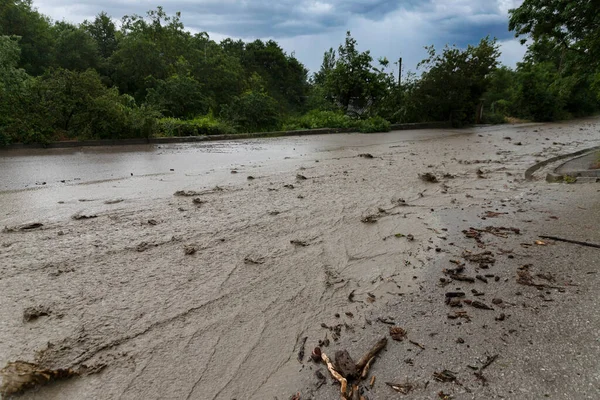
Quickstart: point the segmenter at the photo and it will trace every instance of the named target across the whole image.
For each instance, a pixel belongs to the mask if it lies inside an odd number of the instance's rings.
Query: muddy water
[[[236,142],[215,145],[173,146],[123,152],[116,149],[78,151],[69,156],[59,151],[2,155],[3,170],[10,158],[29,174],[8,173],[0,198],[0,226],[39,221],[45,225],[36,231],[0,232],[0,365],[15,360],[35,361],[49,368],[104,367],[101,372],[53,385],[27,394],[23,398],[50,399],[282,399],[314,381],[314,377],[297,358],[304,336],[311,347],[321,340],[353,341],[367,324],[366,315],[421,289],[419,283],[437,257],[436,247],[447,237],[436,211],[465,207],[495,198],[522,196],[530,190],[521,183],[522,171],[538,159],[599,143],[596,125],[552,126],[507,126],[455,132],[400,132],[372,135],[345,135]],[[29,322],[22,320],[25,307],[43,306],[47,314]],[[417,175],[428,170],[442,179],[440,183],[424,183]],[[175,190],[194,190],[202,193],[192,197],[173,197]],[[72,220],[74,211],[97,216],[90,219]],[[85,158],[98,159],[93,168],[86,167]],[[559,136],[564,145],[553,145],[550,138]],[[35,180],[46,179],[42,189],[35,188]],[[195,247],[195,254],[186,254],[185,248]],[[373,158],[360,157],[360,153],[371,153]],[[106,200],[124,200],[105,205]]]
[[[149,145],[94,148],[17,150],[0,151],[0,215],[11,221],[13,216],[21,216],[33,213],[50,217],[63,215],[64,212],[76,212],[84,202],[106,200],[162,197],[191,184],[195,188],[243,182],[258,170],[274,172],[289,168],[297,162],[327,158],[334,152],[343,148],[353,149],[380,144],[390,144],[465,134],[461,131],[421,130],[366,135],[351,134],[228,141],[197,144]],[[231,170],[236,170],[237,174],[232,174]]]

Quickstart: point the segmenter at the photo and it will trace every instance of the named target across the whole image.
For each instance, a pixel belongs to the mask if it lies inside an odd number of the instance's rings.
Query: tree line
[[[499,65],[499,44],[489,37],[464,49],[447,46],[440,50],[427,46],[428,57],[419,64],[420,75],[410,74],[399,82],[390,71],[393,66],[386,58],[374,60],[369,51],[361,51],[349,31],[340,47],[325,52],[320,70],[311,75],[294,54],[287,54],[274,40],[246,42],[229,38],[217,43],[205,32],[193,34],[185,29],[179,13],[169,15],[160,7],[145,14],[123,16],[118,27],[112,17],[103,12],[90,21],[79,24],[52,20],[36,10],[31,0],[7,0],[0,5],[0,144],[75,139],[107,139],[158,136],[176,136],[321,128],[351,128],[365,132],[388,131],[391,123],[449,121],[458,126],[476,122],[501,123],[509,117],[540,121],[548,121],[595,113],[600,105],[600,24],[597,1],[527,0],[518,8],[510,11],[510,27],[528,46],[524,59],[513,69]]]

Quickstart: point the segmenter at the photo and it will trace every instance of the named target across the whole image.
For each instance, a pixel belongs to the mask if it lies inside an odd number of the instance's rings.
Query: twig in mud
[[[575,244],[587,247],[598,248],[600,248],[600,245],[592,243],[562,238],[553,236],[545,236],[540,235],[539,237],[543,239],[547,239],[557,241]]]
[[[414,386],[414,385],[408,382],[401,384],[392,383],[390,382],[386,382],[386,385],[390,386],[395,391],[405,395],[409,393],[413,390]]]
[[[10,233],[18,231],[29,231],[37,229],[43,227],[43,223],[29,223],[31,224],[26,224],[14,227],[10,227],[6,226],[3,230],[4,233]]]
[[[377,320],[379,322],[390,325],[395,325],[395,322],[391,321],[381,317],[378,317]]]
[[[328,356],[324,353],[322,351],[321,356],[327,367],[332,376],[341,384],[341,392],[344,399],[346,397],[347,387],[347,380],[336,371]]]
[[[441,372],[434,372],[433,377],[434,377],[436,381],[443,382],[454,382],[458,379],[457,378],[455,373],[449,370],[444,370]]]
[[[551,285],[535,283],[531,274],[527,269],[517,270],[517,283],[522,284],[520,285],[530,286],[538,288],[563,289],[560,287]]]
[[[375,359],[375,357],[372,357],[367,363],[361,373],[361,379],[365,379],[368,375],[370,368]]]
[[[290,242],[291,244],[303,247],[305,247],[309,246],[309,243],[305,242],[307,241],[295,240],[291,240]]]
[[[370,360],[378,354],[387,344],[387,338],[383,337],[378,341],[375,344],[366,354],[362,356],[356,364],[357,370],[362,371]]]
[[[499,356],[498,354],[491,356],[487,356],[487,359],[483,366],[480,369],[480,371],[482,371],[491,365]]]
[[[352,290],[348,296],[348,300],[351,302],[354,302],[354,296],[355,290],[356,289]]]
[[[423,350],[425,350],[425,346],[424,346],[417,342],[412,340],[409,340],[409,344],[410,343],[418,347]]]
[[[309,337],[304,337],[301,341],[300,348],[298,354],[298,360],[301,364],[303,362],[305,351],[305,345],[308,338]]]

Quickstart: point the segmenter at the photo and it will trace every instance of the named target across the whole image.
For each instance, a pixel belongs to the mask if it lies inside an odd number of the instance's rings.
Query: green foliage
[[[464,50],[446,46],[439,55],[433,46],[427,48],[429,56],[418,65],[426,69],[413,91],[411,99],[424,112],[426,120],[442,121],[451,120],[454,125],[459,126],[475,122],[475,116],[477,105],[488,88],[490,83],[490,74],[497,68],[499,53],[497,42],[484,37],[477,46],[470,45]]]
[[[191,120],[183,120],[175,118],[163,118],[158,121],[159,127],[160,135],[169,137],[174,136],[194,136],[209,135],[232,134],[236,133],[235,129],[225,121],[221,121],[215,118],[212,113],[206,115],[197,117]]]
[[[29,74],[36,75],[40,75],[52,64],[53,58],[54,37],[52,32],[49,18],[40,14],[37,10],[33,8],[32,0],[3,0],[0,4],[0,35],[15,36],[20,37],[21,59],[18,66],[25,69]]]
[[[358,130],[363,133],[386,132],[390,131],[391,127],[391,123],[381,117],[377,116],[375,117],[371,117],[365,120],[360,120],[358,124]]]
[[[373,106],[384,99],[393,79],[390,75],[372,66],[373,59],[369,51],[359,52],[357,48],[357,42],[348,31],[344,45],[340,45],[336,54],[332,49],[325,53],[321,69],[315,76],[315,82],[322,85],[325,89],[325,97],[346,112],[351,112],[357,115],[368,114]],[[381,60],[380,65],[385,68],[388,60]]]
[[[232,102],[222,110],[221,114],[239,130],[245,132],[258,132],[276,129],[280,121],[280,116],[278,104],[276,100],[263,91],[257,90],[248,90],[239,96],[234,98]]]
[[[95,42],[99,53],[102,58],[107,59],[114,53],[117,47],[117,32],[115,24],[109,16],[104,12],[100,12],[92,22],[85,20],[80,27],[89,34]]]
[[[392,123],[452,120],[457,126],[476,122],[476,112],[483,105],[483,123],[503,123],[507,116],[546,121],[590,114],[600,109],[600,25],[597,1],[524,0],[521,6],[511,12],[510,26],[518,35],[531,38],[523,61],[515,70],[498,66],[498,44],[488,38],[466,48],[446,47],[440,52],[428,46],[428,56],[420,65],[424,70],[421,76],[409,73],[399,84],[390,72],[392,65],[385,57],[374,61],[369,51],[359,51],[357,41],[348,33],[340,47],[325,52],[320,70],[309,79],[304,65],[273,40],[247,42],[229,39],[217,43],[205,32],[192,33],[184,28],[179,12],[169,16],[160,6],[144,15],[123,16],[119,26],[104,12],[79,25],[52,21],[34,8],[31,0],[4,0],[0,5],[0,145],[12,142],[44,142],[61,139],[148,137],[154,135],[198,135],[286,129],[332,128],[371,132],[388,131]]]
[[[147,103],[156,107],[165,115],[177,118],[186,118],[201,114],[208,112],[209,106],[209,101],[205,95],[201,84],[197,81],[184,70],[188,68],[182,68],[182,74],[175,74],[164,80],[154,80],[146,98]],[[181,64],[186,64],[185,60],[181,60]]]
[[[358,131],[366,133],[377,132],[386,132],[390,130],[390,123],[382,117],[371,117],[363,120],[352,118],[340,111],[325,111],[313,110],[300,117],[289,118],[283,126],[283,130],[316,129],[321,128],[344,129],[354,129]]]
[[[100,58],[97,45],[93,38],[84,30],[73,25],[63,22],[58,22],[52,28],[55,39],[54,60],[53,65],[62,68],[77,71],[84,71],[91,68],[97,68],[100,62]]]
[[[525,0],[519,7],[510,11],[510,20],[509,29],[514,30],[517,36],[531,37],[536,44],[544,41],[553,43],[558,47],[576,55],[580,60],[581,64],[595,69],[600,66],[600,16],[599,9],[600,5],[597,0],[577,1],[553,0]],[[524,38],[521,43],[526,43]]]
[[[286,130],[308,129],[329,128],[349,128],[355,125],[355,121],[351,118],[340,111],[329,111],[313,110],[300,117],[291,118],[284,124],[283,129]]]

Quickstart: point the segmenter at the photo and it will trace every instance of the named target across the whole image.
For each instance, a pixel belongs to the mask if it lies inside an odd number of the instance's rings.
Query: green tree
[[[563,49],[577,54],[585,63],[594,68],[600,67],[600,1],[596,0],[568,1],[562,0],[525,0],[520,7],[510,10],[510,18],[509,29],[515,31],[517,36],[525,36],[522,42],[523,44],[529,36],[534,42],[551,40]]]
[[[496,69],[500,53],[495,39],[483,38],[477,46],[470,45],[464,50],[454,47],[446,46],[441,53],[437,53],[433,46],[427,47],[429,56],[418,65],[425,70],[413,93],[411,100],[418,104],[422,111],[421,120],[450,120],[457,125],[474,122],[477,106],[488,88],[492,71]]]
[[[239,96],[235,97],[231,103],[224,108],[221,114],[237,128],[241,131],[254,132],[276,129],[279,125],[280,121],[279,107],[277,101],[265,92],[263,79],[256,73],[250,78],[250,89],[246,91]]]
[[[22,100],[25,94],[27,83],[30,78],[23,69],[18,68],[20,56],[20,49],[16,39],[6,36],[0,36],[0,145],[4,145],[12,142],[12,136],[10,127],[18,117]]]
[[[52,29],[56,39],[54,50],[54,65],[66,69],[78,71],[84,71],[91,68],[97,68],[99,65],[99,54],[97,45],[93,38],[84,30],[74,25],[64,22],[57,22]]]
[[[102,12],[95,17],[94,21],[90,22],[86,20],[83,22],[81,28],[85,30],[94,40],[98,49],[100,56],[106,59],[110,58],[117,48],[117,29],[111,17],[105,12]]]
[[[44,72],[45,68],[51,65],[53,58],[53,53],[54,39],[51,30],[50,19],[43,15],[33,8],[32,0],[3,0],[0,4],[0,35],[15,36],[20,37],[21,59],[20,57],[19,67],[24,68],[29,74],[38,75]]]
[[[127,16],[123,17],[121,31],[123,38],[118,41],[117,49],[113,54],[110,61],[113,72],[113,80],[123,93],[131,94],[140,102],[146,98],[148,86],[153,80],[148,78],[152,77],[157,80],[165,80],[175,72],[177,63],[181,56],[186,57],[190,50],[191,34],[185,30],[180,20],[180,13],[170,16],[166,14],[162,8],[158,6],[158,9],[149,11],[146,18],[138,15]]]
[[[209,110],[209,101],[204,94],[202,85],[190,75],[188,63],[182,58],[179,63],[181,70],[164,80],[159,80],[153,83],[148,91],[147,102],[157,108],[166,116],[180,118],[180,117],[191,118],[200,114],[206,114]]]
[[[359,52],[357,48],[357,42],[348,31],[344,45],[340,45],[337,52],[337,59],[334,51],[325,52],[323,66],[316,79],[322,81],[329,98],[345,112],[353,112],[359,114],[368,113],[372,106],[384,99],[391,83],[390,75],[372,65],[373,59],[369,51]],[[387,60],[382,59],[380,63],[382,67],[387,67]]]

